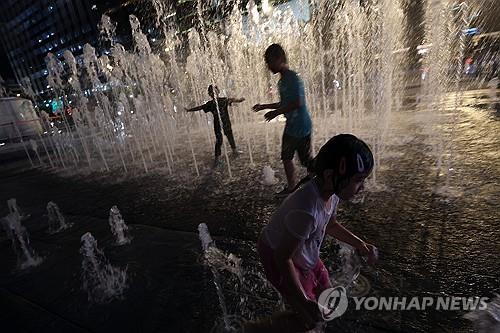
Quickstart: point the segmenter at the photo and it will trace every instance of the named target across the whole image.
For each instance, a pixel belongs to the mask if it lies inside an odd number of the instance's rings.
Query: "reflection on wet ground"
[[[245,154],[231,161],[234,179],[228,179],[224,166],[212,172],[207,166],[199,178],[183,175],[169,177],[159,172],[129,179],[122,175],[115,177],[104,177],[97,175],[61,177],[40,171],[7,172],[2,175],[1,202],[16,196],[19,205],[34,216],[43,216],[47,201],[57,202],[69,220],[80,220],[74,231],[76,240],[84,231],[94,230],[111,253],[110,258],[127,266],[133,282],[126,304],[136,301],[148,304],[147,308],[134,308],[134,318],[144,324],[143,329],[168,325],[175,331],[208,331],[220,313],[210,274],[202,267],[196,233],[198,223],[206,223],[219,248],[241,257],[250,291],[235,290],[236,278],[224,275],[225,292],[230,310],[248,317],[268,314],[278,308],[278,299],[258,276],[262,271],[254,246],[257,236],[280,201],[273,196],[279,185],[269,186],[261,185],[262,167],[269,162],[263,152],[254,152],[255,167],[249,167]],[[492,297],[494,292],[499,292],[500,268],[499,190],[500,162],[500,117],[495,110],[467,103],[475,96],[466,96],[464,106],[441,117],[439,126],[429,120],[438,119],[429,111],[408,110],[394,116],[377,177],[377,186],[369,186],[359,203],[342,203],[339,212],[339,221],[380,249],[380,262],[376,268],[364,268],[361,273],[372,282],[371,296],[431,296],[440,295]],[[13,258],[5,261],[12,265],[1,270],[2,292],[14,294],[70,320],[73,325],[92,331],[105,330],[88,322],[97,315],[92,309],[83,317],[77,314],[85,295],[78,291],[78,272],[68,272],[70,265],[77,267],[78,257],[70,257],[70,251],[77,251],[79,245],[55,240],[53,235],[47,236],[45,219],[26,221],[33,243],[46,257],[53,274],[48,274],[43,268],[20,275],[12,273]],[[356,311],[350,308],[344,316],[329,323],[327,331],[335,332],[467,332],[472,328],[459,311]],[[105,220],[112,205],[118,206],[134,237],[131,247],[122,253],[111,246],[112,237],[97,219]],[[43,295],[34,287],[22,287],[28,278],[42,285],[60,271],[68,282],[57,287],[52,284],[57,302],[38,302]],[[335,244],[329,239],[323,247],[322,255],[327,266],[335,266]],[[113,328],[114,313],[120,311],[130,312],[125,305],[109,304],[111,323],[102,327]],[[1,238],[2,258],[10,255],[7,241]],[[436,168],[436,151],[443,146],[441,169]],[[280,163],[274,158],[271,166],[283,180]],[[453,140],[443,140],[443,133],[453,133]],[[62,304],[71,303],[71,310],[64,312]],[[202,162],[208,165],[211,147],[207,147],[207,160]],[[128,320],[117,326],[129,329]],[[169,317],[169,323],[159,320],[163,316]],[[370,187],[386,190],[370,192]],[[164,265],[172,260],[172,266]]]

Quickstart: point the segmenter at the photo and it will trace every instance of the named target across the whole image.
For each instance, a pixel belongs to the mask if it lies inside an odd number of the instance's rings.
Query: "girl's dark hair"
[[[340,134],[333,137],[326,143],[322,146],[314,161],[313,170],[315,174],[321,176],[326,169],[333,169],[335,174],[343,178],[349,178],[358,173],[370,172],[374,165],[374,160],[372,152],[366,143],[355,136],[351,134]]]
[[[309,172],[323,178],[323,172],[328,169],[334,170],[334,185],[336,190],[342,188],[352,176],[358,173],[368,173],[374,168],[374,160],[372,152],[366,143],[355,136],[351,134],[340,134],[333,137],[321,147],[319,152],[313,160],[309,169]],[[312,178],[308,176],[300,181],[294,189],[296,189]]]
[[[282,56],[286,64],[287,61],[286,54],[284,50],[280,44],[271,44],[266,50],[264,56],[265,60],[278,58]]]

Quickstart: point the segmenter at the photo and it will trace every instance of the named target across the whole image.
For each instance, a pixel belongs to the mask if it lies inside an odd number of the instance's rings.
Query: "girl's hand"
[[[304,324],[307,330],[309,330],[314,328],[318,322],[322,320],[319,311],[317,302],[308,299],[299,305],[296,309],[297,312]]]
[[[358,249],[358,250],[362,256],[366,256],[367,258],[367,263],[370,265],[374,265],[375,263],[378,259],[378,250],[374,245],[367,243],[364,242]]]

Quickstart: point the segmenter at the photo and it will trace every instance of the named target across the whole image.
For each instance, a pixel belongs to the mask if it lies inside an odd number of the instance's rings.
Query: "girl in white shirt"
[[[336,220],[336,209],[340,199],[349,200],[363,188],[364,181],[372,171],[374,164],[373,156],[368,146],[361,140],[351,134],[340,134],[330,139],[320,150],[314,162],[314,177],[288,196],[273,215],[269,224],[263,229],[258,244],[258,251],[268,279],[292,307],[293,312],[285,313],[266,322],[245,325],[245,332],[279,331],[284,332],[302,332],[314,328],[320,319],[317,300],[322,291],[331,287],[329,276],[324,264],[319,257],[320,249],[325,233],[351,245],[368,257],[368,263],[372,264],[376,259],[376,250],[374,246],[363,241],[341,225]]]

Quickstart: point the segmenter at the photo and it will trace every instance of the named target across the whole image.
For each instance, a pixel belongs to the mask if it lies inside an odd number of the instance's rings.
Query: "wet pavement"
[[[40,266],[21,272],[15,270],[15,257],[3,233],[0,237],[1,257],[0,280],[1,320],[12,330],[20,332],[71,331],[105,332],[114,331],[209,332],[220,317],[220,311],[210,272],[202,263],[196,225],[205,222],[220,248],[241,258],[246,273],[246,289],[235,287],[237,279],[229,274],[222,275],[229,310],[246,318],[269,314],[278,308],[277,298],[257,275],[263,270],[257,260],[254,244],[260,231],[279,202],[272,194],[280,187],[261,185],[262,166],[268,163],[262,152],[254,152],[255,167],[250,167],[245,154],[230,161],[234,177],[230,180],[223,166],[213,172],[208,168],[210,152],[208,148],[200,178],[185,173],[172,177],[161,171],[129,178],[125,175],[59,175],[43,169],[28,169],[25,161],[11,161],[2,167],[0,203],[14,196],[21,208],[33,216],[24,222],[30,233],[33,248],[45,259]],[[371,296],[434,296],[439,295],[491,297],[500,291],[500,230],[499,226],[500,114],[487,104],[478,103],[478,92],[464,95],[461,109],[438,116],[428,111],[406,110],[394,116],[377,175],[377,186],[371,185],[357,203],[342,203],[339,212],[339,220],[357,234],[380,248],[380,263],[374,268],[362,268],[362,274],[372,282]],[[465,311],[359,311],[349,308],[346,314],[328,324],[328,332],[472,332],[472,325],[462,317]],[[104,305],[90,305],[81,289],[79,239],[87,230],[93,234],[113,265],[126,268],[131,282],[124,299]],[[132,244],[114,247],[107,221],[109,209],[116,204],[128,225],[132,227]],[[55,201],[74,228],[57,235],[47,235],[46,203]],[[328,239],[321,254],[327,266],[335,266],[335,244]],[[279,162],[272,158],[271,167],[284,179]],[[442,156],[441,171],[436,166],[436,155]],[[0,211],[2,216],[8,212],[4,204]]]

